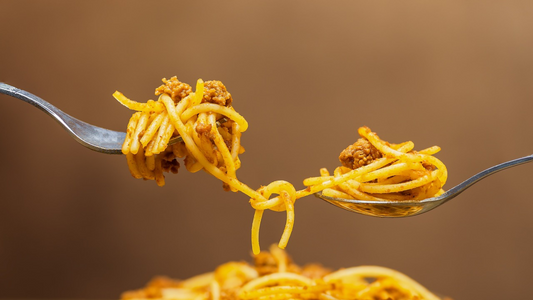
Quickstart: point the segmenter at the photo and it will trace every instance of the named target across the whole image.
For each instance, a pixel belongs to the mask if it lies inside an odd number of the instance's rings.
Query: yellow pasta
[[[335,169],[333,175],[325,168],[320,169],[320,176],[307,178],[303,182],[306,188],[297,191],[288,181],[277,181],[255,190],[240,181],[236,173],[241,163],[239,157],[245,149],[240,145],[242,134],[248,127],[248,122],[232,106],[232,97],[221,82],[198,80],[194,93],[190,86],[173,77],[169,80],[163,79],[164,84],[156,89],[157,101],[149,100],[146,104],[133,101],[116,91],[114,97],[125,106],[136,111],[130,119],[122,151],[126,156],[132,177],[153,180],[160,186],[165,185],[163,172],[177,172],[180,165],[176,158],[183,158],[187,170],[193,173],[203,170],[221,180],[225,190],[239,191],[250,197],[250,204],[255,210],[252,226],[252,249],[255,254],[259,253],[259,230],[264,210],[285,211],[287,215],[286,224],[278,245],[282,250],[286,247],[294,225],[295,217],[294,203],[298,199],[321,191],[327,196],[374,201],[414,201],[439,195],[443,192],[442,187],[448,178],[445,165],[432,155],[440,151],[440,147],[434,146],[417,152],[413,151],[414,143],[410,141],[398,144],[391,144],[382,140],[366,126],[358,129],[361,139],[344,150],[339,158],[344,166]],[[181,136],[182,142],[169,146],[170,138]]]
[[[317,264],[297,266],[284,251],[272,245],[269,252],[263,251],[254,257],[254,265],[243,262],[228,262],[216,268],[214,272],[207,273],[192,277],[183,281],[162,277],[155,278],[143,289],[126,292],[122,294],[121,300],[239,300],[314,299],[335,300],[441,300],[419,283],[404,274],[392,269],[376,266],[361,266],[342,269],[334,272]]]

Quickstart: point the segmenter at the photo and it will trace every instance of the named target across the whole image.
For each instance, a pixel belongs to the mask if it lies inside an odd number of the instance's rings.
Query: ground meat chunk
[[[206,124],[199,122],[198,122],[195,129],[198,134],[203,135],[208,135],[211,133],[212,125],[210,124]]]
[[[354,144],[349,146],[340,153],[339,159],[343,166],[348,167],[346,168],[356,169],[362,166],[368,165],[376,159],[381,158],[382,156],[378,149],[373,146],[366,138],[359,138]]]
[[[172,149],[168,149],[164,152],[158,155],[162,156],[161,157],[161,166],[163,171],[166,172],[170,172],[174,174],[177,174],[180,167],[180,163],[176,160],[176,156],[173,152]]]
[[[255,266],[261,277],[263,275],[272,273],[277,272],[278,268],[277,262],[273,255],[267,252],[261,251],[259,254],[254,257],[254,260]]]
[[[227,92],[226,88],[223,83],[219,81],[214,80],[212,81],[206,81],[204,84],[204,93],[202,103],[207,102],[217,104],[223,106],[230,106],[232,102],[232,98],[231,93]]]
[[[191,86],[178,80],[176,75],[168,80],[165,78],[162,80],[164,84],[155,89],[155,95],[159,95],[165,93],[171,96],[171,97],[176,104],[182,99],[189,95],[192,91]]]
[[[422,165],[425,169],[429,171],[433,171],[437,169],[435,166],[425,161],[422,161]],[[418,154],[418,152],[414,150],[413,150],[408,153],[417,154]]]
[[[180,166],[179,162],[175,159],[171,159],[173,160],[162,160],[162,170],[165,172],[174,173],[172,174],[177,174],[179,170]]]
[[[258,272],[260,276],[266,275],[277,272],[279,267],[276,258],[269,252],[261,251],[258,255],[254,256],[254,261],[255,267]],[[287,272],[299,273],[301,272],[300,268],[295,264],[293,263],[291,258],[287,256]]]
[[[332,272],[331,269],[326,268],[319,264],[310,264],[306,265],[302,268],[301,275],[308,277],[312,279],[317,279],[322,278]]]

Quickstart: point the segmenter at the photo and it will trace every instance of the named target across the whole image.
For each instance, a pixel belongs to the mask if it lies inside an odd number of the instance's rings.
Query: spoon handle
[[[498,172],[506,169],[533,161],[533,155],[529,155],[527,156],[508,161],[491,167],[478,173],[464,181],[460,184],[456,186],[451,189],[446,193],[449,197],[446,201],[450,200],[461,193],[468,188],[479,181],[489,176]]]

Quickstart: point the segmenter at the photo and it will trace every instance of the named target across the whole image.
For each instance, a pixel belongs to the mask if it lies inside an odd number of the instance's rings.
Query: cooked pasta
[[[223,300],[237,299],[248,300],[283,300],[287,299],[354,300],[436,300],[441,299],[420,284],[409,277],[397,271],[387,268],[376,266],[361,266],[342,269],[334,272],[317,264],[311,264],[301,267],[293,263],[290,257],[282,250],[272,245],[269,252],[263,251],[254,257],[254,265],[243,262],[231,262],[221,265],[212,272],[203,274],[181,281],[163,277],[155,278],[143,289],[126,292],[122,294],[121,300]]]
[[[255,190],[238,180],[236,172],[241,166],[239,156],[245,149],[240,145],[241,134],[247,130],[249,124],[232,106],[232,96],[220,81],[198,81],[194,93],[188,84],[180,82],[175,76],[169,80],[163,79],[164,84],[156,89],[157,101],[151,100],[141,103],[129,99],[119,92],[114,92],[114,97],[125,106],[135,111],[128,124],[126,136],[122,150],[126,157],[132,177],[153,180],[160,186],[165,185],[164,172],[177,173],[180,165],[176,158],[183,158],[187,170],[194,173],[203,170],[221,180],[225,190],[239,191],[250,197],[250,204],[255,210],[252,226],[252,249],[254,254],[259,253],[259,229],[264,210],[287,211],[286,225],[278,246],[284,250],[291,234],[295,218],[294,204],[297,199],[322,191],[325,195],[350,199],[373,200],[419,200],[440,195],[447,178],[446,166],[432,155],[441,150],[436,146],[416,152],[412,142],[393,144],[383,141],[367,127],[358,128],[361,139],[344,150],[340,157],[343,166],[336,168],[332,174],[326,169],[320,169],[320,176],[304,179],[305,189],[297,190],[287,181],[276,181]],[[169,146],[170,138],[180,136],[183,141]]]

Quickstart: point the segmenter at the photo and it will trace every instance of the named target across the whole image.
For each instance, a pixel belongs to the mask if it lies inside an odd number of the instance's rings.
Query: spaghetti
[[[336,168],[332,174],[326,169],[320,169],[320,176],[304,179],[305,189],[297,190],[287,181],[276,181],[255,190],[238,180],[236,174],[241,165],[239,157],[245,150],[240,144],[241,134],[247,130],[249,124],[232,106],[232,97],[220,81],[198,81],[194,93],[188,84],[180,82],[175,76],[169,80],[163,79],[164,84],[156,89],[157,101],[149,100],[146,104],[133,101],[116,91],[113,96],[126,107],[136,111],[129,121],[122,151],[126,156],[132,177],[153,180],[161,187],[165,184],[163,172],[177,173],[180,165],[176,158],[183,158],[187,170],[194,173],[203,170],[221,180],[225,190],[239,191],[250,197],[250,204],[255,210],[252,226],[252,249],[254,254],[259,254],[259,229],[264,210],[286,211],[287,215],[285,228],[278,246],[282,249],[286,248],[294,223],[294,204],[297,199],[322,191],[324,195],[350,199],[373,200],[419,200],[440,195],[447,178],[446,166],[432,155],[441,150],[436,146],[416,152],[412,142],[393,144],[383,141],[367,127],[358,128],[361,139],[344,150],[340,157],[343,166]],[[173,145],[168,145],[171,138],[180,135],[183,141]],[[271,198],[273,194],[279,195]]]
[[[324,300],[364,299],[383,300],[436,300],[440,299],[420,284],[402,273],[391,269],[375,266],[361,266],[343,269],[334,272],[317,264],[312,264],[301,267],[293,263],[284,250],[272,246],[269,252],[262,251],[254,257],[254,265],[243,262],[231,262],[221,265],[212,272],[196,276],[183,281],[175,280],[164,277],[155,278],[143,289],[123,293],[121,300],[149,300],[153,299],[164,300],[227,300],[232,299],[253,300],[317,299]]]

